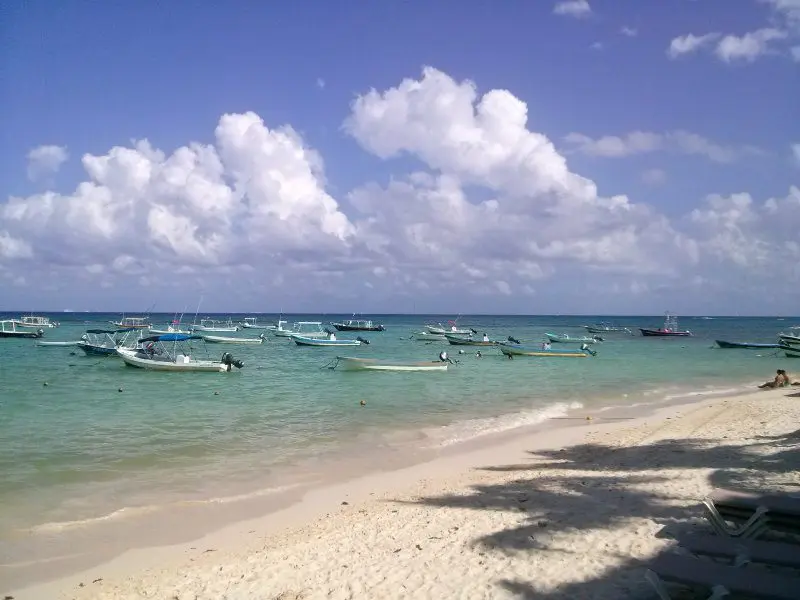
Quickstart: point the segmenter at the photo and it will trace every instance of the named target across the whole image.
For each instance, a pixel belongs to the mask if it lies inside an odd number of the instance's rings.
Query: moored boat
[[[378,371],[401,372],[440,372],[448,370],[450,363],[447,361],[438,360],[434,361],[399,361],[364,358],[344,357],[340,356],[336,358],[336,364],[332,368],[336,368],[341,366],[342,370],[349,371]]]
[[[434,334],[427,331],[420,331],[412,334],[414,340],[420,341],[446,341],[444,334]]]
[[[689,330],[682,331],[679,329],[677,317],[669,313],[666,313],[665,318],[664,325],[658,329],[640,328],[642,335],[646,337],[685,337],[693,335]]]
[[[181,334],[166,334],[158,336],[150,336],[140,340],[142,346],[134,349],[128,348],[118,348],[117,353],[128,366],[149,370],[175,372],[231,372],[235,366],[239,370],[245,365],[226,352],[217,360],[196,359],[190,355],[185,343],[192,340],[202,340],[200,336]]]
[[[435,325],[427,324],[425,326],[425,330],[432,334],[439,335],[443,335],[447,334],[457,336],[470,336],[477,333],[477,331],[471,328],[458,328],[455,321],[449,321],[447,328],[440,323]]]
[[[128,339],[131,333],[142,331],[136,328],[106,330],[100,329],[91,329],[86,331],[77,347],[81,348],[88,356],[115,356],[117,348],[124,345]]]
[[[496,346],[499,342],[490,340],[488,338],[477,340],[470,337],[456,336],[445,334],[444,337],[451,345],[481,346]]]
[[[48,317],[32,315],[26,315],[28,316],[23,316],[17,321],[19,327],[39,329],[50,328],[54,328],[59,326],[59,323],[50,321]]]
[[[235,332],[239,330],[239,327],[233,323],[229,318],[226,322],[208,318],[203,318],[199,325],[194,325],[190,328],[194,331],[218,333]]]
[[[789,358],[800,358],[800,347],[796,348],[784,347],[786,357]]]
[[[236,344],[261,344],[266,340],[264,334],[254,338],[249,338],[229,336],[219,336],[202,334],[200,337],[205,341],[211,343]]]
[[[267,330],[271,328],[274,329],[274,326],[258,324],[257,318],[253,317],[247,317],[240,323],[240,327],[246,329],[254,329]]]
[[[38,347],[74,347],[79,346],[82,342],[82,340],[68,341],[43,341],[39,340],[34,344]]]
[[[19,321],[13,320],[4,320],[0,322],[0,338],[36,339],[44,336],[44,329],[39,329],[33,331],[20,325]]]
[[[323,327],[321,322],[317,321],[302,321],[294,323],[290,329],[282,328],[276,329],[273,334],[277,337],[285,337],[289,338],[296,335],[307,338],[312,338],[321,339],[326,338],[330,335]]]
[[[592,344],[604,341],[601,337],[596,336],[588,337],[590,336],[572,337],[567,334],[559,334],[545,333],[545,335],[549,341],[554,343],[577,344]]]
[[[511,357],[518,356],[541,357],[549,358],[554,357],[574,358],[594,356],[597,353],[587,347],[574,350],[549,349],[541,347],[524,346],[519,344],[507,343],[500,343],[499,346],[502,353],[507,356]]]
[[[385,325],[374,323],[370,320],[361,320],[353,319],[351,320],[347,320],[340,322],[333,322],[332,325],[339,331],[370,331],[374,332],[385,331]]]
[[[363,344],[365,340],[359,339],[338,339],[334,337],[324,338],[312,338],[296,334],[291,336],[291,339],[299,346],[336,347],[355,346],[359,346]]]
[[[602,322],[591,325],[584,326],[588,333],[593,334],[620,334],[622,333],[632,335],[632,332],[629,328]]]
[[[110,321],[109,323],[121,329],[149,329],[151,325],[147,317],[125,317],[124,314],[120,321]]]
[[[778,337],[781,344],[795,346],[795,345],[800,346],[800,335],[797,335],[781,333]]]
[[[715,340],[715,342],[720,348],[729,349],[762,349],[781,348],[782,344],[764,343],[736,342],[732,342],[721,340]]]

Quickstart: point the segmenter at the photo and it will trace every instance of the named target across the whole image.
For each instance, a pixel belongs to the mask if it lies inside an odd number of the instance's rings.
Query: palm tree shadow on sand
[[[713,440],[690,439],[668,440],[642,446],[615,447],[598,444],[585,444],[555,451],[531,452],[531,463],[486,467],[484,471],[518,473],[519,477],[505,483],[474,485],[469,494],[420,498],[412,503],[445,508],[464,508],[479,511],[512,511],[525,514],[522,523],[475,539],[473,544],[480,549],[504,552],[565,552],[551,547],[548,542],[554,533],[567,532],[578,535],[585,531],[621,527],[632,518],[648,519],[659,532],[658,537],[668,537],[681,531],[707,529],[700,508],[700,498],[662,495],[643,489],[642,485],[671,479],[669,471],[676,469],[712,469],[707,480],[711,487],[762,492],[773,477],[800,468],[800,432],[795,432],[777,439],[760,440],[747,444],[716,446]],[[544,591],[534,582],[522,581],[511,576],[494,582],[508,594],[525,599],[569,600],[601,598],[653,599],[653,589],[643,580],[648,559],[606,552],[614,566],[596,578],[564,584],[556,589]],[[642,464],[647,464],[649,474],[641,474]],[[695,598],[678,594],[676,598]]]

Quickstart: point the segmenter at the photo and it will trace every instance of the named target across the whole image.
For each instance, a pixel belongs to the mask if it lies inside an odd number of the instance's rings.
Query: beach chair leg
[[[673,600],[657,573],[648,569],[645,574],[645,578],[651,585],[661,600]],[[707,600],[720,600],[729,596],[730,594],[728,589],[721,585],[717,585],[712,588],[712,592],[710,596],[708,596]]]
[[[661,600],[672,600],[670,595],[659,576],[653,571],[648,569],[645,574],[645,578],[653,588],[655,592]]]
[[[754,513],[745,523],[738,527],[732,527],[727,524],[714,505],[712,500],[704,499],[702,503],[704,507],[707,519],[715,531],[720,535],[731,537],[756,538],[766,529],[767,525],[765,516],[768,511],[765,507],[758,507]]]

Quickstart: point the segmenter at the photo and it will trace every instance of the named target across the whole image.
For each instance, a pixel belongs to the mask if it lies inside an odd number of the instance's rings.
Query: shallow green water
[[[667,396],[738,387],[768,378],[778,367],[793,368],[793,362],[770,351],[710,349],[714,339],[774,342],[776,333],[799,320],[718,318],[713,320],[683,319],[680,324],[696,333],[693,338],[665,339],[608,335],[592,359],[504,359],[496,349],[483,349],[482,359],[443,343],[424,343],[407,339],[426,322],[443,319],[422,316],[381,317],[387,332],[363,334],[373,343],[359,348],[302,348],[285,339],[273,338],[261,346],[208,346],[215,357],[227,350],[246,363],[242,372],[227,374],[153,373],[125,367],[118,358],[91,358],[74,348],[37,348],[31,340],[0,339],[0,428],[3,450],[0,454],[0,539],[18,530],[46,524],[97,518],[122,508],[220,496],[219,489],[242,491],[256,488],[271,475],[301,472],[322,457],[406,446],[436,447],[563,414],[571,404],[588,410],[609,404],[634,404],[659,401]],[[599,320],[591,317],[461,317],[460,324],[502,339],[509,335],[539,342],[545,331],[582,335],[581,325]],[[434,359],[443,348],[462,362],[447,373],[348,373],[324,368],[337,354],[415,360]],[[63,326],[46,332],[46,340],[78,339],[86,328],[104,326],[113,315],[53,315]],[[661,317],[613,318],[628,327],[661,325]],[[163,315],[152,322],[165,324],[172,315]],[[315,319],[312,314],[291,319]]]

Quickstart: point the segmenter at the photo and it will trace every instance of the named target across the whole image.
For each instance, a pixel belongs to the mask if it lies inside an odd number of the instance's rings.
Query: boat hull
[[[646,337],[688,337],[692,335],[691,332],[685,331],[668,331],[657,329],[652,329],[640,328],[642,335]]]
[[[37,341],[35,345],[38,347],[75,347],[81,345],[83,342],[79,340],[75,341]]]
[[[795,345],[800,346],[800,337],[786,334],[780,334],[779,337],[780,342],[785,345],[790,345],[794,346]]]
[[[229,333],[236,332],[240,329],[237,327],[210,327],[198,325],[192,328],[194,332],[200,332],[223,333]]]
[[[171,372],[226,372],[230,370],[229,366],[217,361],[205,361],[189,359],[189,362],[176,362],[165,360],[156,360],[140,357],[136,351],[127,349],[117,349],[116,353],[122,358],[126,365],[147,370]]]
[[[547,333],[545,334],[549,341],[553,343],[572,344],[595,344],[598,340],[594,338],[586,337],[576,338],[572,338],[568,336]]]
[[[109,347],[92,344],[85,342],[76,345],[80,348],[89,356],[111,356],[117,354],[117,347]]]
[[[737,342],[731,342],[720,340],[715,340],[715,342],[720,348],[729,349],[768,349],[781,348],[781,344],[759,343]]]
[[[631,334],[631,330],[627,328],[615,327],[610,327],[588,326],[584,326],[588,333],[593,334]]]
[[[340,340],[322,339],[308,337],[296,335],[292,335],[291,338],[298,346],[332,347],[340,347],[359,346],[363,343],[358,340],[348,340],[344,339]]]
[[[489,347],[498,345],[496,341],[490,341],[474,340],[457,336],[445,335],[445,339],[452,345],[474,346],[478,346]]]
[[[500,349],[503,354],[507,356],[524,356],[546,358],[583,358],[593,356],[589,352],[580,350],[549,350],[539,349],[515,345],[507,345],[501,344]]]
[[[347,357],[337,357],[337,367],[339,364],[344,371],[375,371],[398,372],[440,372],[448,370],[449,363],[440,361],[406,362],[400,362],[384,361],[376,359],[367,359]]]
[[[43,331],[39,330],[32,331],[26,330],[0,330],[0,338],[34,339],[42,338],[44,335]]]
[[[378,332],[385,331],[385,326],[379,324],[368,326],[363,326],[351,325],[340,323],[332,323],[332,325],[336,330],[341,331],[357,331],[374,332]]]
[[[263,343],[264,339],[263,337],[251,338],[244,338],[208,335],[200,335],[205,342],[211,343],[232,344],[247,344],[254,345]]]
[[[453,330],[435,326],[430,326],[426,325],[425,328],[428,333],[435,335],[442,335],[440,336],[448,335],[453,336],[468,337],[476,333],[469,329],[459,329]]]
[[[800,348],[796,349],[788,348],[784,348],[786,357],[789,358],[800,358]]]

